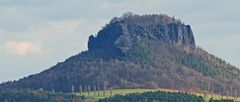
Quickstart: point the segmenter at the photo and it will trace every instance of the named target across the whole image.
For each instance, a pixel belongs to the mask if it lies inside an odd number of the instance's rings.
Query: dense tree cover
[[[34,91],[35,90],[25,89],[5,89],[0,91],[0,102],[82,102],[84,99],[84,97],[77,96],[69,94],[57,93],[53,93],[40,90]]]
[[[140,94],[138,93],[130,94],[123,96],[125,95],[117,95],[109,98],[103,99],[101,99],[97,102],[205,102],[203,98],[203,97],[190,94],[184,93],[179,93],[163,92],[147,92]]]
[[[195,46],[195,42],[191,30],[190,26],[184,24],[179,21],[165,15],[149,15],[141,16],[135,15],[133,16],[113,19],[110,24],[103,28],[96,37],[92,36],[89,37],[90,40],[88,44],[89,50],[71,57],[65,61],[57,64],[49,69],[37,74],[29,76],[13,82],[7,82],[0,85],[0,89],[11,88],[31,88],[36,90],[41,89],[50,91],[54,90],[57,92],[72,92],[74,86],[74,92],[94,90],[94,87],[100,90],[108,88],[172,88],[184,91],[206,91],[224,94],[232,94],[236,93],[240,94],[240,70],[223,60],[213,55],[208,53],[202,49]],[[82,90],[80,90],[79,86],[82,86]]]
[[[209,102],[234,102],[234,100],[230,99],[226,99],[218,100],[210,99]]]

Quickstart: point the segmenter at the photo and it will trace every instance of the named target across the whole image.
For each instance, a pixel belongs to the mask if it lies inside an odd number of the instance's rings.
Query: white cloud
[[[18,41],[20,42],[14,41],[8,41],[10,42],[6,42],[3,46],[4,47],[2,47],[5,53],[8,54],[12,54],[24,56],[28,54],[38,54],[42,52],[42,50],[39,43],[31,41]]]

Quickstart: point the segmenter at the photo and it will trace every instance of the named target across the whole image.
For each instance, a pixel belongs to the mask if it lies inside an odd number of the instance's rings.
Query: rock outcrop
[[[97,36],[95,37],[92,35],[89,37],[88,48],[90,51],[95,50],[101,50],[108,49],[121,50],[121,52],[125,52],[128,51],[133,45],[134,39],[156,40],[160,41],[164,43],[181,45],[194,47],[195,46],[195,42],[193,33],[191,29],[190,25],[186,25],[181,22],[180,20],[176,20],[174,17],[170,17],[166,15],[136,15],[130,14],[132,15],[125,15],[121,17],[116,17],[111,20],[110,23],[105,26],[102,30],[98,32]]]

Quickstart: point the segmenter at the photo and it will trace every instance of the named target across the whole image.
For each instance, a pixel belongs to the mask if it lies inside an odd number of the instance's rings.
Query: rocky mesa
[[[127,13],[120,17],[115,17],[95,35],[89,36],[88,50],[80,53],[69,58],[42,72],[28,76],[17,81],[3,83],[0,85],[0,89],[4,89],[8,88],[13,89],[24,89],[28,88],[37,90],[39,89],[58,92],[77,92],[81,90],[79,87],[86,87],[91,90],[98,89],[138,88],[167,88],[188,91],[215,92],[214,93],[228,94],[240,93],[240,73],[239,69],[223,60],[209,53],[196,45],[194,36],[192,31],[190,25],[186,25],[181,21],[163,14],[143,15],[138,15],[130,13]],[[229,93],[230,91],[235,93]]]

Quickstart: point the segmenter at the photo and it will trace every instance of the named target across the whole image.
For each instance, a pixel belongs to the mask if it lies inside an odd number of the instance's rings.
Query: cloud
[[[29,54],[38,54],[42,52],[42,50],[39,43],[30,41],[18,41],[20,42],[14,41],[8,41],[10,42],[6,42],[3,46],[3,49],[6,54],[13,54],[18,55],[25,56]]]

